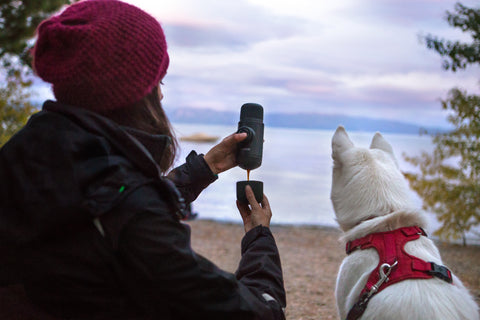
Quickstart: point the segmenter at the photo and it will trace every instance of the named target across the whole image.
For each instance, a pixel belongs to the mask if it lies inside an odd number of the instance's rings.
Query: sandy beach
[[[335,281],[338,268],[345,255],[344,248],[338,241],[340,231],[334,228],[330,228],[303,226],[271,226],[281,255],[287,298],[287,320],[328,319],[338,319],[334,296]],[[228,224],[205,220],[197,220],[188,222],[192,229],[192,247],[199,253],[213,261],[224,270],[234,272],[240,259],[240,242],[244,233],[242,225]],[[461,279],[475,297],[480,304],[480,250],[480,246],[472,246],[464,247],[457,245],[437,242],[445,264]]]
[[[286,226],[272,225],[271,229],[277,242],[281,257],[288,303],[286,314],[288,320],[338,319],[334,296],[335,281],[338,268],[345,255],[343,246],[338,242],[340,231],[334,228],[305,226]],[[208,220],[196,220],[187,222],[191,226],[192,234],[192,246],[195,251],[211,260],[224,270],[234,272],[240,259],[240,245],[244,232],[242,225],[216,222]],[[463,247],[459,245],[437,243],[442,254],[444,262],[463,281],[480,304],[480,246]],[[47,316],[39,318],[34,309],[27,307],[23,290],[18,287],[12,287],[10,292],[5,288],[0,290],[0,319],[25,320],[54,320]]]

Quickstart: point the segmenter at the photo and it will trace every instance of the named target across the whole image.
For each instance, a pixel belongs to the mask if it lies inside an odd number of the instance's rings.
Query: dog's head
[[[344,128],[339,125],[332,139],[333,174],[332,179],[331,199],[335,212],[337,220],[342,230],[346,231],[367,219],[388,214],[401,209],[413,207],[407,183],[399,168],[391,146],[380,133],[376,133],[373,138],[369,149],[355,147]]]

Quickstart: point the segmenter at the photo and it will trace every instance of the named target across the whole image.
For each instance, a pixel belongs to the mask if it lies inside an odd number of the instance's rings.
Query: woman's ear
[[[164,97],[161,87],[162,83],[161,82],[158,86],[158,92],[159,100],[162,101]]]

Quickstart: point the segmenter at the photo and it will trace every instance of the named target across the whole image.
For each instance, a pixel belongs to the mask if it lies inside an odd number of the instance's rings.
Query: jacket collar
[[[89,132],[103,136],[126,157],[138,166],[141,170],[150,175],[161,176],[162,172],[158,164],[163,156],[165,150],[171,142],[169,137],[165,135],[153,135],[143,131],[119,125],[113,121],[94,112],[78,107],[63,104],[49,100],[44,103],[43,108],[44,111],[53,112],[60,114],[68,118]]]
[[[135,139],[139,141],[149,152],[156,163],[159,164],[163,157],[167,148],[171,143],[171,138],[165,135],[160,135],[150,134],[144,131],[139,130],[131,127],[121,126],[120,128],[125,131]]]

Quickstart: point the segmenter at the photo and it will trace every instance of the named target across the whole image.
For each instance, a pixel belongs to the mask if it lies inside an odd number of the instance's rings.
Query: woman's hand
[[[235,133],[225,138],[218,144],[211,149],[205,154],[204,158],[211,170],[214,174],[218,174],[234,167],[237,165],[236,156],[237,144],[242,141],[247,137],[247,133]]]
[[[260,225],[265,227],[269,227],[272,214],[268,200],[264,194],[261,204],[257,203],[255,196],[251,187],[247,185],[245,190],[245,194],[249,204],[242,203],[237,200],[237,207],[242,217],[244,225],[245,233],[256,227]]]

